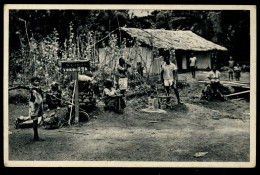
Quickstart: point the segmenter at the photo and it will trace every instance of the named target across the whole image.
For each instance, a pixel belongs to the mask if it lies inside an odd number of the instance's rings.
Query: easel
[[[60,61],[62,68],[65,72],[68,72],[73,73],[73,77],[75,82],[75,94],[74,98],[75,104],[75,123],[79,123],[79,100],[78,83],[78,72],[81,72],[83,68],[84,69],[90,67],[90,63],[89,60],[73,60],[69,61]]]

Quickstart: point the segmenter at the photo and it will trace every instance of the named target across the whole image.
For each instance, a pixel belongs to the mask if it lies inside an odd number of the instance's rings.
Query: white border
[[[256,5],[148,5],[144,4],[136,5],[116,5],[98,4],[92,5],[66,4],[68,5],[54,4],[49,5],[43,4],[6,4],[4,7],[4,74],[4,100],[3,104],[4,110],[4,165],[7,167],[224,167],[255,167],[256,163],[256,74],[256,27]],[[142,9],[174,10],[176,9],[183,10],[250,10],[250,46],[251,44],[250,53],[251,51],[250,58],[250,113],[250,162],[151,162],[105,161],[40,161],[10,161],[8,157],[8,125],[9,127],[8,118],[8,70],[9,66],[8,61],[9,49],[8,51],[9,26],[8,28],[9,20],[9,10],[13,9],[45,9],[43,10],[52,9],[71,9],[69,10],[78,9]]]

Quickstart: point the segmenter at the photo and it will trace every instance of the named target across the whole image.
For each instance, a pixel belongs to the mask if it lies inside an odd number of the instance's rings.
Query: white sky
[[[146,16],[150,14],[151,14],[152,11],[155,11],[153,10],[146,9],[148,10],[142,9],[135,9],[137,10],[133,9],[130,9],[129,12],[130,16],[133,12],[135,16],[141,17]]]

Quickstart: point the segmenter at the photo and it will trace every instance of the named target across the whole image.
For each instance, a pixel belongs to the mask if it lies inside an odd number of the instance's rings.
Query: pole
[[[96,30],[94,33],[94,43],[93,50],[94,64],[94,68],[96,71],[95,67],[96,69],[96,60],[95,55],[96,57],[95,52],[96,46],[95,48],[96,40]]]
[[[116,14],[117,20],[119,31],[119,35],[120,45],[120,49],[121,47],[122,42],[121,39],[121,33],[119,21],[118,16]]]
[[[22,65],[25,65],[25,59],[24,61],[25,57],[24,54],[24,50],[23,46],[20,31],[19,33],[18,36],[19,34],[19,39],[21,47],[22,62]],[[24,78],[23,78],[25,75],[25,71],[23,67],[22,72],[22,74],[21,81],[24,82]]]
[[[75,94],[75,123],[78,123],[79,121],[79,99],[78,84],[78,72],[74,72],[74,79],[76,83]]]
[[[76,80],[74,83],[74,86],[72,98],[72,102],[70,103],[74,104],[73,103],[75,92],[76,84]],[[70,112],[70,116],[68,122],[69,125],[71,125],[71,117],[72,113],[73,105],[71,105]]]
[[[24,21],[25,25],[25,29],[28,42],[29,46],[30,47],[31,47],[28,34],[27,29],[27,25],[25,19]]]

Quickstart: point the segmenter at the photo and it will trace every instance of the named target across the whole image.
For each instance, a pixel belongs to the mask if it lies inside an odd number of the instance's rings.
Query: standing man
[[[195,57],[193,53],[191,53],[191,56],[189,60],[191,72],[192,74],[192,78],[195,78],[195,73],[197,61],[197,58]]]
[[[122,58],[119,59],[119,64],[117,69],[118,73],[118,83],[121,94],[123,94],[124,97],[126,91],[128,82],[126,81],[128,81],[127,74],[127,69],[132,66],[128,65],[130,64],[126,64],[125,60]]]
[[[33,121],[33,126],[34,136],[33,140],[36,141],[43,141],[43,139],[40,139],[38,135],[38,117],[41,117],[43,114],[43,92],[41,88],[39,86],[40,82],[40,78],[38,77],[33,77],[31,80],[30,96],[29,107],[29,115]]]
[[[232,80],[233,80],[234,64],[234,59],[233,61],[232,56],[230,56],[230,58],[228,62],[229,71],[228,69],[229,77],[229,81]]]
[[[164,62],[162,66],[161,76],[161,80],[166,90],[166,95],[169,96],[170,94],[170,87],[172,86],[175,92],[178,102],[178,104],[182,104],[180,100],[179,94],[178,91],[176,82],[177,74],[177,69],[176,65],[170,62],[170,56],[169,52],[166,52],[164,56]]]

